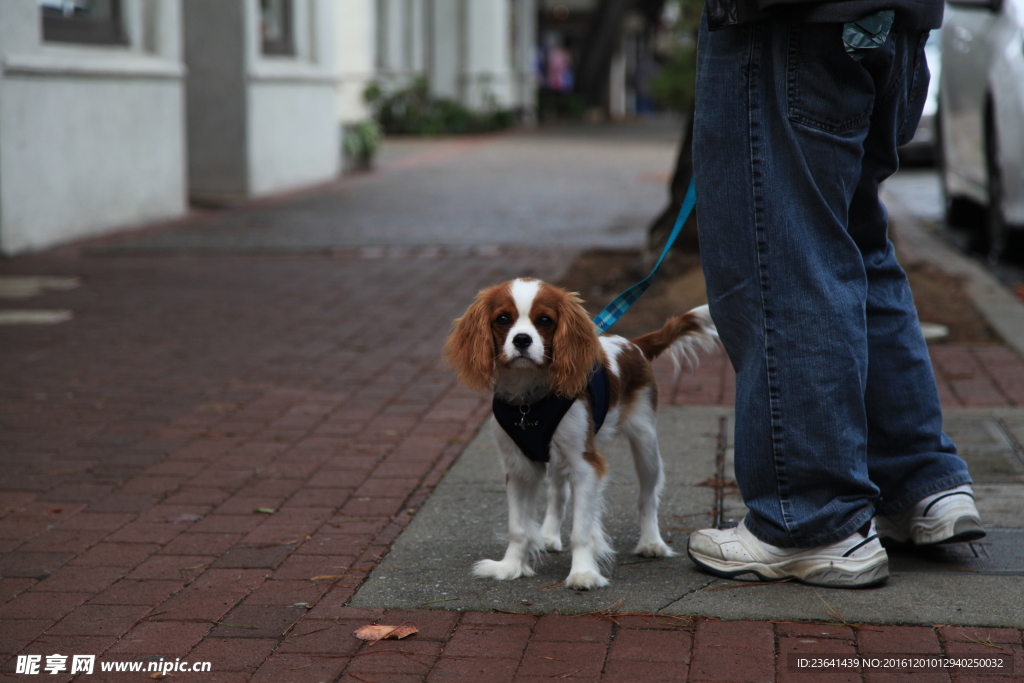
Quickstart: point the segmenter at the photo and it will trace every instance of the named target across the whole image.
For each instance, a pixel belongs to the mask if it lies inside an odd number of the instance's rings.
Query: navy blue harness
[[[534,461],[546,463],[550,461],[550,444],[557,427],[576,399],[559,397],[553,394],[549,394],[531,405],[506,403],[495,395],[492,406],[494,415],[498,423],[528,458]],[[588,390],[594,422],[595,434],[601,428],[608,412],[610,399],[607,371],[599,362],[592,373],[588,382]]]

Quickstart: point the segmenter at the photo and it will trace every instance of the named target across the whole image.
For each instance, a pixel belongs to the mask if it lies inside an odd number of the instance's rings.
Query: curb
[[[890,220],[898,225],[898,233],[900,248],[950,274],[963,277],[966,282],[965,292],[982,315],[1004,342],[1024,359],[1024,304],[983,267],[972,259],[961,254],[936,235],[931,227],[914,214],[907,205],[883,187],[882,193],[884,202],[889,211]]]

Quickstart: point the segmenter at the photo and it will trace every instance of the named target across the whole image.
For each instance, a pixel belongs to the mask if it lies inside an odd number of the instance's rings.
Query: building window
[[[261,25],[262,53],[269,55],[295,55],[295,48],[293,36],[293,9],[291,0],[261,0]]]
[[[127,38],[123,29],[120,0],[38,0],[41,11],[43,28],[43,37],[44,41],[96,44],[127,44]]]

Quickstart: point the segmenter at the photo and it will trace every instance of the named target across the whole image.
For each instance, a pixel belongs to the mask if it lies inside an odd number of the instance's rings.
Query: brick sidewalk
[[[942,344],[931,347],[931,356],[943,407],[987,407],[1024,406],[1024,362],[1009,348],[1003,345]],[[667,363],[657,362],[656,369],[663,400],[675,405],[733,405],[735,397],[735,377],[726,355],[721,350],[713,356],[702,356],[700,367],[693,372],[685,372],[674,378],[671,366]]]
[[[700,620],[678,624],[666,617],[531,616],[430,611],[383,613],[344,606],[477,429],[487,412],[487,400],[458,387],[438,356],[448,326],[479,288],[523,273],[553,278],[565,264],[566,254],[488,249],[455,253],[432,249],[366,249],[316,256],[188,256],[89,258],[61,252],[0,261],[0,274],[80,275],[83,286],[2,307],[73,309],[76,319],[62,325],[0,328],[0,577],[0,681],[35,680],[13,674],[16,654],[93,654],[108,662],[160,657],[212,662],[214,672],[190,679],[207,681],[340,681],[669,680],[720,681],[807,680],[784,667],[788,652],[941,652],[1013,653],[1017,670],[1024,672],[1020,631],[1000,629],[820,626]],[[936,347],[934,355],[945,400],[965,405],[1020,405],[1023,365],[1002,347]],[[722,353],[671,383],[667,363],[658,367],[671,403],[731,404],[735,386]],[[350,636],[354,627],[375,621],[416,623],[422,632],[405,640],[366,645]],[[898,680],[884,673],[814,676],[812,680]],[[952,680],[930,672],[917,680]]]

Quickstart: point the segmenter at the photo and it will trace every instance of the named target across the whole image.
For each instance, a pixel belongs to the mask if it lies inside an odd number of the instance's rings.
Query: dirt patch
[[[965,279],[945,272],[931,264],[921,262],[905,267],[921,320],[946,325],[950,331],[947,343],[1002,343],[1000,339],[975,307],[965,292]]]
[[[906,267],[921,321],[943,324],[950,329],[947,343],[1001,343],[999,339],[966,295],[962,278],[951,275],[930,264],[919,262]],[[703,277],[698,256],[691,254],[673,254],[664,264],[651,288],[623,317],[610,331],[616,334],[632,337],[660,328],[666,319],[707,302]],[[646,276],[652,264],[644,261],[640,250],[616,250],[596,249],[585,252],[575,261],[560,284],[570,290],[579,292],[584,299],[586,308],[593,316],[617,295]]]
[[[666,319],[708,302],[698,256],[689,254],[674,254],[667,258],[653,284],[643,297],[614,325],[610,332],[630,338],[661,328]],[[583,253],[572,265],[560,285],[572,291],[579,292],[589,313],[593,316],[624,290],[646,277],[653,264],[643,260],[640,250],[620,250],[594,249]]]

